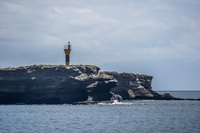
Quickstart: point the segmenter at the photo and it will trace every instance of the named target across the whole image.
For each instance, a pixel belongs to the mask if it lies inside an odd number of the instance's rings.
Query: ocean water
[[[200,101],[177,101],[171,100],[167,101],[163,100],[143,100],[139,101],[126,101],[122,103],[108,104],[102,103],[94,105],[0,105],[0,133],[103,133],[150,133],[200,133]]]

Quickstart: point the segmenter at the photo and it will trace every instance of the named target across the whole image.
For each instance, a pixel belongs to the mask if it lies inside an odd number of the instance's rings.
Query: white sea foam
[[[135,103],[125,102],[120,102],[116,100],[112,101],[114,102],[99,102],[98,105],[131,105]]]

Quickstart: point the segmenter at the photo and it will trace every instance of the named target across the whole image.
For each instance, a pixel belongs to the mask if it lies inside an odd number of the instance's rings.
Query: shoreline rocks
[[[173,100],[177,99],[169,94],[160,94],[153,90],[151,84],[153,77],[151,76],[141,74],[127,73],[109,72],[99,72],[101,73],[113,76],[118,82],[118,85],[115,87],[111,89],[111,91],[117,94],[122,96],[124,100],[142,99],[146,99],[163,100]]]
[[[56,104],[73,103],[81,101],[87,101],[88,97],[92,97],[92,100],[108,100],[112,96],[109,93],[110,89],[116,86],[117,81],[111,76],[107,75],[102,75],[98,73],[99,68],[95,66],[72,66],[68,67],[62,66],[44,66],[46,65],[38,66],[34,65],[34,66],[19,67],[19,68],[9,70],[5,69],[0,69],[0,104],[13,104],[17,103],[34,104],[44,104],[42,103],[51,104]]]
[[[179,100],[175,98],[168,94],[159,94],[152,90],[151,83],[153,77],[152,76],[129,73],[105,72],[99,72],[100,68],[96,66],[87,66],[83,65],[71,66],[67,67],[63,65],[33,65],[29,66],[14,68],[10,68],[0,69],[0,104],[53,104],[92,104],[96,103],[100,101],[109,101],[112,96],[111,91],[121,96],[126,100],[144,99],[161,100]]]

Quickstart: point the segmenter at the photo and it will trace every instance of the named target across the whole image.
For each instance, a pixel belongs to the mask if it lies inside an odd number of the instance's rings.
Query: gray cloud
[[[12,0],[0,0],[0,67],[17,66],[35,64],[64,64],[64,57],[63,46],[67,41],[71,41],[72,45],[71,64],[95,64],[100,66],[106,70],[110,70],[111,65],[113,70],[122,71],[131,70],[123,66],[123,62],[128,65],[136,63],[149,62],[142,67],[139,64],[137,69],[133,65],[129,65],[135,69],[130,72],[137,72],[141,73],[143,71],[148,73],[148,66],[155,67],[166,60],[169,65],[164,65],[169,72],[163,73],[161,69],[148,74],[156,75],[162,77],[159,73],[165,74],[170,73],[168,68],[175,59],[179,62],[183,62],[192,66],[199,66],[188,71],[193,71],[200,67],[200,47],[199,43],[200,33],[200,19],[199,10],[200,2],[197,0],[176,0],[172,1],[156,0],[139,1],[135,0],[129,0],[125,1],[119,0],[100,0],[94,1],[90,0],[82,1],[69,1],[63,0],[57,1],[45,0],[41,1],[37,0],[20,0],[16,1]],[[180,63],[175,63],[175,65],[181,67]],[[184,72],[189,67],[180,70]],[[197,74],[194,74],[194,78],[197,78]],[[119,64],[119,66],[113,65],[110,64]],[[149,65],[150,61],[154,64]],[[172,72],[176,70],[174,68]],[[163,78],[163,81],[167,79]]]

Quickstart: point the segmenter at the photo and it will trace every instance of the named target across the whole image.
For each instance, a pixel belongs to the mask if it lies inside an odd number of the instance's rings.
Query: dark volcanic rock
[[[111,91],[122,96],[124,100],[125,99],[161,99],[159,100],[165,99],[167,100],[172,99],[176,99],[169,94],[165,94],[161,95],[156,92],[152,90],[151,82],[153,77],[152,76],[135,74],[133,73],[126,73],[108,72],[101,72],[101,74],[111,75],[112,76],[118,81],[118,85],[115,87],[111,89]]]
[[[52,66],[42,65],[35,65],[31,66],[28,66],[16,68],[10,68],[0,69],[0,104],[19,104],[23,103],[28,104],[64,104],[62,103],[72,104],[95,103],[99,101],[111,100],[112,95],[111,95],[110,91],[119,95],[124,99],[163,99],[167,100],[176,99],[169,94],[159,94],[152,90],[151,83],[153,77],[152,76],[129,73],[105,72],[99,72],[99,68],[95,66],[82,66],[84,65],[66,67],[61,65],[60,66],[56,65]]]
[[[0,69],[0,104],[13,104],[17,103],[36,104],[40,104],[45,103],[49,104],[58,103],[73,103],[81,101],[85,101],[89,99],[93,101],[104,100],[110,100],[111,94],[109,93],[110,89],[116,86],[117,81],[111,76],[104,74],[98,74],[99,68],[95,66],[72,66],[68,67],[62,66],[48,66],[42,65],[38,66],[34,65],[35,66],[30,66],[8,69]]]

